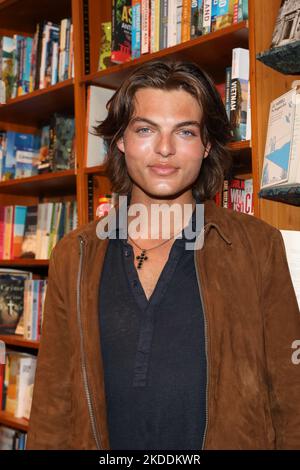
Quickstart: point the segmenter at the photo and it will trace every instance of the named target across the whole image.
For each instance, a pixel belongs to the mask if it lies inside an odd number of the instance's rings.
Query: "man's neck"
[[[162,198],[150,196],[137,187],[133,186],[130,199],[129,209],[133,209],[135,204],[141,205],[143,209],[143,212],[138,214],[141,223],[145,223],[145,233],[148,235],[143,235],[142,238],[152,238],[159,239],[168,238],[168,232],[170,237],[175,236],[182,231],[182,230],[188,223],[196,204],[191,189],[179,195],[168,198]],[[158,217],[154,215],[159,208],[165,208],[166,212],[164,214],[169,212],[170,216],[163,219],[163,216]],[[129,212],[128,219],[128,227],[132,221],[137,217]]]

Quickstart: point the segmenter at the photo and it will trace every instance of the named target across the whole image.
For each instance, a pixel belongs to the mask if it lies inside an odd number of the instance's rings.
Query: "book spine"
[[[141,53],[141,0],[132,0],[132,59],[134,59],[140,57]]]
[[[181,42],[185,42],[190,40],[191,36],[191,0],[183,0],[182,9],[182,13],[181,34]]]
[[[177,39],[176,35],[177,15],[177,7],[176,2],[173,1],[175,0],[169,0],[168,3],[168,30],[167,43],[167,47],[171,47],[175,45],[176,45],[176,39]],[[195,0],[196,2],[197,4],[197,0]]]
[[[211,32],[211,22],[212,4],[212,0],[203,0],[203,34],[207,34]]]
[[[149,0],[141,0],[141,54],[149,53],[150,45],[150,15],[149,4]]]
[[[161,50],[166,48],[167,46],[167,39],[168,33],[167,35],[168,27],[168,23],[167,25],[168,17],[168,0],[161,0],[160,5],[160,38],[159,49]]]

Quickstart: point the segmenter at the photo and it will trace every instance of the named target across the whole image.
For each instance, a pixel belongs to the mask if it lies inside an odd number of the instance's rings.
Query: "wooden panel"
[[[72,79],[68,79],[63,82],[56,84],[45,89],[37,90],[19,97],[10,100],[5,104],[0,105],[0,121],[6,121],[10,123],[16,123],[23,126],[25,122],[27,126],[40,127],[44,124],[49,122],[50,118],[54,112],[64,112],[72,114],[74,113],[74,88]]]
[[[25,32],[33,34],[35,31],[37,23],[43,20],[53,21],[55,23],[66,17],[71,17],[71,0],[53,0],[49,1],[45,0],[7,0],[0,3],[0,28],[4,28],[11,31],[20,33]]]
[[[101,85],[108,88],[117,88],[128,75],[138,66],[149,60],[154,59],[168,60],[169,59],[190,60],[195,62],[212,75],[217,83],[225,82],[225,68],[231,65],[232,59],[232,48],[239,47],[248,47],[248,31],[247,22],[242,22],[201,37],[164,49],[153,54],[147,54],[143,55],[139,58],[123,64],[119,64],[102,71],[85,76],[85,81]]]
[[[25,419],[16,418],[12,415],[8,413],[5,411],[0,411],[0,424],[16,429],[23,431],[28,431],[28,421]]]
[[[0,195],[4,194],[17,195],[27,195],[43,197],[53,194],[76,194],[76,178],[74,170],[65,170],[59,172],[36,175],[31,177],[15,179],[6,181],[0,182]]]
[[[91,73],[96,73],[98,69],[99,55],[100,49],[101,27],[101,22],[111,21],[111,0],[106,0],[101,1],[89,0],[89,20],[90,42],[90,59]]]
[[[23,338],[22,336],[18,335],[0,335],[0,341],[3,341],[7,345],[15,346],[20,347],[24,347],[30,349],[38,349],[39,347],[40,342],[38,341],[30,341]]]
[[[34,205],[38,204],[39,201],[37,197],[22,195],[21,195],[0,194],[0,204],[1,206],[6,205]]]
[[[43,267],[48,267],[49,261],[50,260],[43,260],[29,259],[21,258],[23,259],[8,260],[4,260],[0,259],[0,266],[3,267],[7,267],[5,266],[12,267],[22,267],[26,268]]]
[[[252,138],[253,160],[254,166],[253,170],[256,182],[256,192],[259,189],[265,145],[270,102],[288,90],[292,81],[296,79],[296,76],[286,76],[279,73],[257,61],[255,62],[255,68],[252,72],[251,82],[252,88],[252,117],[253,115],[252,127],[254,131]],[[250,0],[249,6],[250,45],[253,49],[253,54],[256,54],[269,48],[275,22],[280,4],[280,0]],[[277,202],[260,199],[258,202],[259,206],[259,215],[264,220],[280,229],[291,229],[300,230],[300,208]]]
[[[72,13],[74,29],[74,49],[76,53],[74,57],[75,77],[75,84],[74,88],[75,94],[75,121],[76,143],[77,167],[77,183],[76,181],[77,193],[78,225],[80,226],[88,222],[88,203],[87,180],[86,176],[84,174],[84,160],[85,138],[86,101],[86,89],[85,84],[82,84],[84,69],[84,54],[83,31],[83,15],[82,0],[72,0]]]
[[[26,124],[22,125],[24,124],[9,123],[4,121],[0,121],[0,127],[1,131],[12,131],[22,133],[29,133],[36,134],[38,133],[38,129],[37,128],[32,126],[27,126]]]

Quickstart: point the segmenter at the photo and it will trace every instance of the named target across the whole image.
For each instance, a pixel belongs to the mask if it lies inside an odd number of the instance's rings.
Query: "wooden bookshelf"
[[[111,0],[55,0],[49,2],[42,0],[5,0],[0,3],[0,34],[34,34],[37,22],[43,20],[58,21],[66,17],[72,17],[74,27],[75,77],[42,90],[38,90],[14,99],[0,106],[0,128],[15,130],[36,132],[38,128],[49,120],[54,112],[75,112],[77,166],[75,170],[71,170],[34,176],[29,178],[0,182],[0,204],[12,204],[37,203],[44,197],[55,198],[76,197],[77,201],[79,226],[88,222],[88,177],[94,174],[98,188],[107,188],[107,177],[104,165],[87,168],[84,159],[86,139],[87,87],[91,84],[112,88],[118,87],[129,73],[142,64],[153,59],[169,60],[169,58],[194,61],[211,74],[216,83],[224,82],[225,68],[231,64],[232,48],[236,47],[249,48],[250,55],[251,111],[251,124],[252,130],[251,141],[231,142],[228,147],[233,152],[235,177],[253,178],[254,186],[254,205],[255,215],[278,228],[300,230],[300,209],[278,202],[263,200],[258,198],[264,151],[270,102],[276,97],[288,90],[291,83],[297,76],[283,75],[258,61],[255,56],[269,48],[273,29],[281,0],[249,0],[249,19],[218,31],[151,54],[146,54],[135,60],[121,65],[115,65],[106,70],[98,71],[98,66],[100,39],[100,23],[111,19]],[[29,269],[37,273],[46,273],[49,265],[49,260],[20,259],[16,260],[0,260],[0,266]],[[0,415],[0,423],[27,431],[27,421],[14,418],[2,411]],[[12,347],[21,347],[27,349],[38,349],[38,344],[27,342],[15,337],[5,337],[4,341]],[[87,1],[89,12],[88,30],[89,43],[84,45],[83,6]],[[90,71],[85,73],[85,62],[90,63]]]
[[[39,346],[39,341],[30,341],[23,338],[22,336],[18,335],[0,335],[0,341],[4,341],[6,345],[14,346],[31,349],[35,349],[38,350]]]
[[[27,432],[28,430],[28,420],[21,418],[16,418],[8,412],[0,410],[0,424],[13,428],[18,430]]]

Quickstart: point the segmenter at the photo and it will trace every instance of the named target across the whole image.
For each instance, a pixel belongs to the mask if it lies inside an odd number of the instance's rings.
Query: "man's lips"
[[[166,176],[170,175],[174,173],[178,170],[178,168],[170,166],[164,165],[152,165],[151,167],[150,165],[150,170],[156,174],[164,176],[166,175]]]

